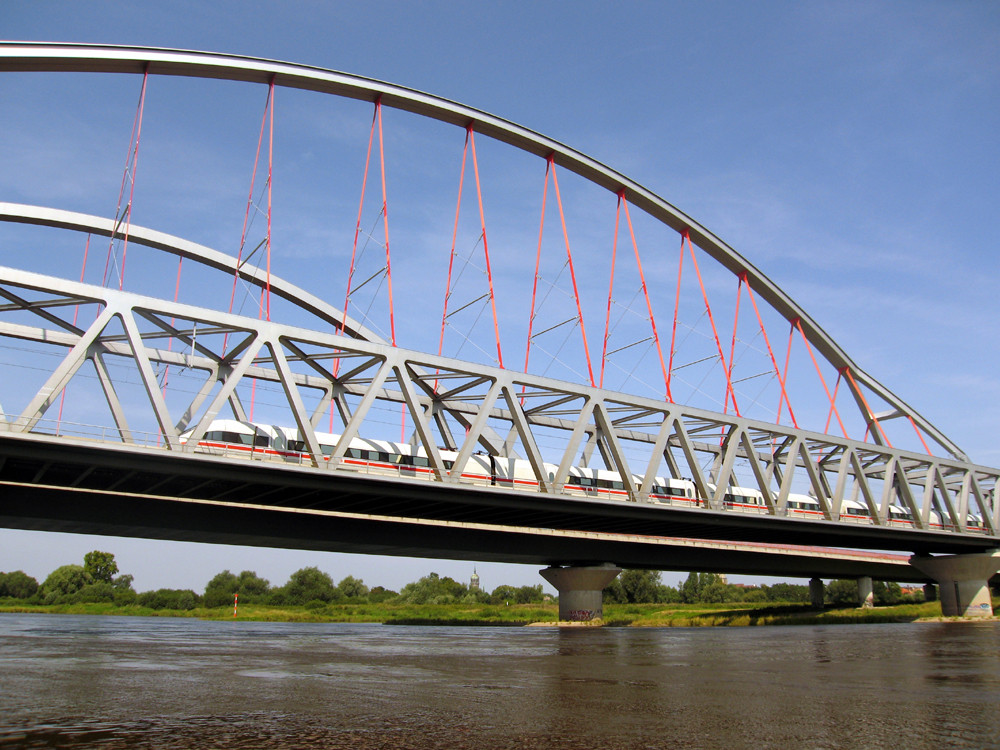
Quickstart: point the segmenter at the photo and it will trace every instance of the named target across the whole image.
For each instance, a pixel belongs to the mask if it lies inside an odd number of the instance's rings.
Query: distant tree
[[[533,586],[526,585],[519,587],[515,590],[515,601],[520,604],[542,602],[544,595],[542,584],[538,584]]]
[[[859,603],[859,594],[857,581],[849,579],[839,579],[830,582],[825,589],[825,599],[827,603],[836,606],[857,606]]]
[[[138,595],[138,604],[154,609],[192,610],[198,605],[199,597],[195,592],[189,589],[170,589],[162,588],[157,590],[144,592]]]
[[[491,595],[487,592],[481,589],[472,589],[470,586],[460,600],[464,604],[488,604],[492,603]],[[523,594],[518,593],[518,597]],[[535,588],[533,587],[525,587],[528,588]]]
[[[734,600],[735,598],[731,593],[729,586],[718,579],[701,588],[699,595],[699,601],[703,603],[720,603]]]
[[[362,580],[351,576],[347,576],[338,583],[336,588],[339,596],[346,599],[352,599],[356,600],[366,598],[369,594],[369,590]]]
[[[205,607],[219,607],[233,604],[233,599],[239,588],[239,579],[227,569],[219,573],[210,580],[206,586],[204,596]]]
[[[373,604],[382,603],[398,597],[398,593],[392,590],[388,590],[381,586],[374,586],[369,592],[368,597],[368,601]]]
[[[889,606],[901,603],[904,598],[900,585],[895,582],[891,582],[873,581],[873,587],[874,603],[879,606]]]
[[[701,573],[691,572],[681,587],[681,594],[683,602],[688,603],[697,603],[703,601],[702,596],[703,592],[711,585],[717,583],[721,583],[721,578],[718,574],[710,573]]]
[[[258,576],[255,571],[244,570],[238,576],[236,582],[237,586],[236,590],[239,594],[240,600],[246,603],[258,603],[264,601],[270,590],[270,586],[269,581]]]
[[[749,603],[763,603],[769,601],[768,593],[764,589],[757,587],[744,589],[742,601]]]
[[[660,599],[661,591],[661,576],[660,571],[633,569],[626,569],[618,577],[626,603],[654,603]]]
[[[85,585],[71,596],[75,602],[114,602],[115,590],[111,583],[103,581],[95,581]]]
[[[683,601],[681,593],[679,589],[668,585],[662,585],[658,594],[658,602],[663,603],[680,603]]]
[[[498,585],[492,592],[490,596],[491,603],[496,604],[504,604],[510,602],[516,602],[517,591],[514,586],[506,585]]]
[[[802,585],[797,585],[781,582],[768,587],[763,587],[767,593],[769,601],[778,602],[809,602],[810,598],[808,586]]]
[[[134,576],[130,574],[124,574],[116,577],[112,581],[112,585],[117,592],[132,591],[132,584],[134,580]]]
[[[400,591],[399,598],[401,602],[420,604],[440,604],[451,603],[462,600],[469,591],[466,586],[449,577],[442,577],[433,572],[415,582],[408,583]],[[512,601],[516,596],[516,590],[512,589]]]
[[[52,571],[43,583],[41,589],[48,600],[53,600],[57,597],[71,595],[76,593],[92,580],[82,566],[73,564],[58,567]]]
[[[119,571],[118,565],[116,564],[113,553],[95,550],[85,554],[84,559],[84,569],[94,582],[100,582],[111,583],[113,578]]]
[[[290,604],[304,605],[308,602],[316,600],[324,602],[331,602],[336,596],[336,591],[331,577],[315,567],[305,567],[293,573],[284,588],[287,601]]]
[[[0,573],[0,597],[11,597],[19,599],[27,599],[34,595],[39,590],[39,585],[36,579],[27,575],[22,571],[19,570],[8,573]]]

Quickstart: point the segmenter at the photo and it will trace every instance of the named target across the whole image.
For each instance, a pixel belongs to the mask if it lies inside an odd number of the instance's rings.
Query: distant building
[[[475,567],[471,578],[469,586],[470,591],[476,591],[480,590],[480,579],[477,573]]]

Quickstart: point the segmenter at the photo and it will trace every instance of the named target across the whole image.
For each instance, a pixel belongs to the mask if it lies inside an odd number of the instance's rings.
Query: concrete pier
[[[871,577],[867,576],[861,576],[857,580],[859,600],[861,608],[874,608],[873,582]]]
[[[970,618],[992,617],[993,612],[988,580],[1000,570],[1000,549],[984,553],[927,557],[913,556],[910,560],[912,565],[937,581],[943,616],[958,616]]]
[[[824,585],[821,579],[817,578],[812,578],[809,582],[809,593],[812,606],[817,607],[824,607]]]
[[[603,619],[603,589],[615,579],[622,569],[609,563],[600,566],[576,567],[550,567],[540,571],[541,576],[556,588],[559,594],[559,621],[586,622]]]

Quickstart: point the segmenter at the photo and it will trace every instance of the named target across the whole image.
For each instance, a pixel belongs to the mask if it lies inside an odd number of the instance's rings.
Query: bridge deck
[[[571,497],[383,477],[128,446],[91,444],[28,434],[0,433],[0,482],[3,486],[0,525],[18,528],[335,551],[544,564],[576,564],[611,561],[628,567],[830,577],[869,575],[896,580],[925,580],[907,565],[908,555],[890,555],[832,547],[895,550],[917,553],[973,552],[993,548],[990,538],[897,528],[875,527]]]

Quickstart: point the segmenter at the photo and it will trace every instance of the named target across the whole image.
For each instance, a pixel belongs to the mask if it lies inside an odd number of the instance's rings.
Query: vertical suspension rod
[[[471,123],[466,127],[471,147],[480,218],[485,260],[489,290],[489,296],[491,305],[496,341],[498,366],[503,370],[503,364],[497,314],[487,236],[485,224],[484,208],[478,166],[473,127]]]
[[[924,448],[928,455],[933,455],[930,450],[921,432],[916,424],[914,419],[909,415],[906,416],[917,435]]]
[[[457,235],[464,184],[464,177],[471,125],[467,129],[462,158],[453,232],[453,236],[450,250],[443,307],[441,329],[438,352],[439,358],[443,353],[443,344],[448,314],[448,308],[451,292],[451,283],[457,240]],[[438,381],[435,380],[434,389],[436,393],[438,386]]]
[[[125,229],[123,237],[121,266],[119,270],[119,290],[123,290],[125,265],[133,201],[134,197],[135,178],[137,173],[138,154],[141,132],[145,96],[148,78],[148,63],[144,69],[139,100],[131,134],[116,211],[115,226],[110,239],[102,285],[107,286],[111,258],[114,252],[114,242],[119,234],[118,229],[125,214]],[[129,199],[123,211],[121,204],[125,190],[125,184],[129,180]],[[131,180],[128,179],[131,164]]]
[[[684,237],[687,241],[688,248],[697,276],[708,316],[713,332],[714,339],[716,343],[721,365],[725,376],[727,385],[727,394],[732,396],[734,411],[738,417],[740,413],[730,378],[725,356],[723,351],[714,318],[700,271],[690,238],[689,233],[685,232]]]
[[[798,329],[809,353],[828,399],[831,404],[843,434],[845,438],[849,439],[848,435],[835,404],[835,400],[831,394],[825,379],[820,369],[812,347],[804,333],[800,319],[796,318],[792,322],[794,328]],[[850,374],[848,371],[848,376],[850,379]]]
[[[766,347],[777,377],[781,391],[781,396],[779,399],[779,404],[778,419],[780,420],[781,399],[783,399],[788,406],[790,416],[794,425],[798,430],[798,425],[789,399],[785,387],[785,380],[779,368],[754,296],[745,271],[742,276],[746,285],[747,292],[755,312]]]
[[[787,402],[787,393],[785,389],[787,382],[788,372],[790,364],[791,351],[794,338],[795,322],[791,321],[788,340],[786,350],[786,359],[782,377],[781,375],[782,387],[782,392]],[[779,404],[776,421],[776,424],[780,424],[780,420],[782,407],[782,401],[779,397]],[[791,407],[789,401],[789,410],[791,413]],[[798,427],[797,423],[795,426]]]
[[[671,387],[674,355],[676,350],[676,340],[677,326],[679,314],[679,303],[681,290],[684,254],[684,241],[689,237],[689,233],[686,228],[682,233],[678,266],[678,273],[676,290],[673,323],[672,328],[671,345],[668,364],[667,379],[667,399],[670,403],[674,403]]]
[[[539,233],[536,255],[536,262],[532,290],[532,299],[529,314],[524,370],[527,374],[530,354],[537,293],[537,286],[539,278],[540,260],[544,229],[545,214],[547,202],[547,190],[552,163],[547,159],[544,182]],[[526,386],[522,386],[523,393]]]
[[[343,307],[343,316],[338,334],[343,335],[345,328],[356,261],[357,251],[363,208],[366,192],[367,181],[373,144],[378,106],[378,99],[373,115],[367,151],[357,218],[352,247],[352,252]],[[335,360],[335,365],[339,365],[339,360]]]
[[[381,171],[382,203],[383,222],[385,242],[387,286],[389,306],[390,332],[390,338],[392,346],[396,346],[396,342],[394,322],[394,309],[390,252],[389,229],[387,205],[386,174],[384,152],[381,106],[381,95],[376,99],[375,107],[378,124],[380,165]]]
[[[745,275],[741,273],[738,277],[738,285],[734,319],[733,331],[732,335],[727,379],[732,382],[732,374],[734,366],[735,350],[735,345],[737,333],[742,292]],[[724,413],[727,413],[729,399],[728,392],[724,406]]]
[[[852,389],[862,402],[866,411],[868,427],[873,423],[887,446],[891,448],[893,447],[879,421],[870,407],[863,393],[855,381],[849,368],[845,368],[845,373]]]
[[[236,267],[234,273],[234,278],[228,312],[232,313],[235,301],[235,296],[238,284],[239,272],[244,262],[243,257],[245,247],[251,209],[253,205],[253,198],[257,169],[259,163],[264,131],[270,107],[271,95],[274,81],[269,89],[262,117],[254,163],[252,171],[250,185],[241,236]],[[224,356],[227,349],[229,334],[227,330],[224,336],[222,351]]]
[[[274,112],[274,89],[275,81],[273,75],[269,85],[269,141],[268,164],[267,195],[268,202],[267,207],[266,261],[266,320],[270,323],[271,275],[271,256],[272,214],[272,192],[273,158]]]
[[[603,339],[601,365],[599,381],[599,387],[603,388],[603,384],[607,354],[607,348],[609,335],[610,321],[616,265],[617,244],[619,232],[620,216],[624,190],[619,192],[616,207],[615,223],[613,241],[609,286],[605,326]]]
[[[833,392],[832,401],[835,402],[838,394],[840,384],[843,378],[846,368],[838,368],[838,375]],[[824,426],[824,433],[829,433],[829,426],[833,416],[833,402],[831,405],[826,422]]]
[[[620,189],[619,194],[619,201],[624,207],[631,240],[634,251],[642,289],[644,294],[652,332],[660,363],[665,385],[667,387],[668,375],[663,356],[661,344],[655,322],[655,316],[653,311],[639,251],[624,189]],[[617,220],[616,222],[616,237],[617,235]]]
[[[567,255],[569,270],[581,329],[582,343],[586,357],[589,378],[592,388],[596,386],[586,334],[584,320],[573,263],[572,255],[558,182],[554,161],[554,154],[550,154],[547,159],[552,166],[553,185],[555,190]]]

